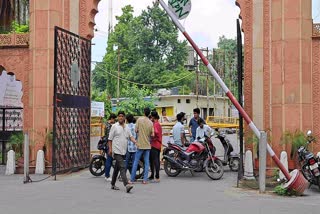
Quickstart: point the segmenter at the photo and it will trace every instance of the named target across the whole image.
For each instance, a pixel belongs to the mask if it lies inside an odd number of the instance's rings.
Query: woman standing
[[[154,137],[151,138],[151,145],[150,160],[150,164],[151,174],[149,178],[149,180],[153,180],[155,178],[156,183],[160,181],[159,173],[160,169],[160,155],[162,143],[162,128],[159,122],[159,116],[157,112],[156,111],[152,111],[151,114],[151,119],[153,123],[154,129]],[[154,176],[154,170],[155,172],[155,177]]]

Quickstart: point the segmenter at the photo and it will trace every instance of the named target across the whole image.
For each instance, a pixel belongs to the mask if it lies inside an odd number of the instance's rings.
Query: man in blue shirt
[[[131,170],[135,157],[135,155],[137,151],[137,147],[129,138],[128,143],[128,149],[126,155],[126,169],[129,169],[129,172],[131,172]],[[126,118],[127,120],[128,125],[127,125],[131,133],[135,140],[136,138],[137,140],[137,134],[135,131],[135,122],[136,122],[134,117],[132,114],[128,114]]]
[[[194,109],[193,110],[194,117],[192,118],[191,119],[188,126],[189,128],[189,132],[191,135],[190,143],[192,143],[196,138],[196,131],[199,125],[198,122],[198,120],[204,121],[202,122],[205,124],[204,120],[200,117],[200,109],[198,108],[196,108]]]
[[[185,137],[184,126],[182,122],[184,115],[180,113],[176,116],[177,121],[175,125],[173,127],[173,133],[172,131],[174,143],[180,146],[185,146]]]

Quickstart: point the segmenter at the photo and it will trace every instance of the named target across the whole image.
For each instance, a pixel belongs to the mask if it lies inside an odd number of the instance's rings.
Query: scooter
[[[229,165],[230,170],[233,171],[237,171],[239,170],[240,160],[240,156],[234,152],[232,151],[234,150],[232,145],[229,140],[229,139],[226,138],[226,135],[221,133],[216,129],[217,134],[218,133],[215,138],[218,138],[222,144],[224,149],[224,157],[222,161],[223,165]]]

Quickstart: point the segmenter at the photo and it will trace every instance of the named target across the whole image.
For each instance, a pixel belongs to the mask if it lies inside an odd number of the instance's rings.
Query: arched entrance
[[[0,151],[0,164],[5,164],[6,160],[6,153],[8,149],[14,149],[16,153],[20,153],[22,156],[22,149],[21,151],[23,140],[22,136],[23,124],[23,105],[21,100],[22,96],[22,85],[21,81],[17,80],[14,73],[5,71],[4,66],[0,65],[0,144],[1,142]],[[10,141],[10,136],[16,136],[15,141]]]

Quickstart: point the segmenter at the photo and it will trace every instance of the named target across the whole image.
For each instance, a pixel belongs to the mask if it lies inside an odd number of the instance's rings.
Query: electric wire
[[[128,80],[124,78],[120,77],[119,78],[120,80],[131,83],[132,84],[144,86],[160,86],[167,85],[178,82],[192,75],[194,75],[194,73],[191,73],[183,77],[173,81],[164,83],[154,84],[140,83]],[[97,64],[95,64],[95,68],[96,67],[103,70],[108,74],[116,78],[118,78],[118,75],[116,75],[112,73],[105,70]],[[95,63],[94,61],[93,63]]]

